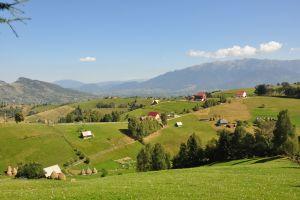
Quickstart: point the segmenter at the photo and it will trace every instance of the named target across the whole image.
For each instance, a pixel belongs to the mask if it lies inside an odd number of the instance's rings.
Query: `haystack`
[[[58,180],[64,180],[65,182],[66,178],[66,175],[65,177],[64,173],[60,173],[58,176]]]
[[[16,176],[17,174],[17,168],[13,168],[12,173],[13,176]]]
[[[86,175],[86,173],[84,169],[81,170],[81,175]]]
[[[86,171],[87,176],[88,175],[91,175],[92,173],[92,171],[89,167]]]
[[[10,166],[8,166],[6,173],[8,176],[12,176],[13,175],[12,172],[12,167]]]
[[[58,174],[54,171],[53,171],[50,176],[51,179],[58,179]]]
[[[93,174],[97,174],[98,172],[96,168],[93,168],[92,172]]]

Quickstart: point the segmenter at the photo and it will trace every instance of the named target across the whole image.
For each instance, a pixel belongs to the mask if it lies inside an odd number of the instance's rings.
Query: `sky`
[[[248,58],[273,59],[300,59],[300,0],[277,1],[273,0],[228,0],[224,1],[214,0],[89,0],[83,1],[75,0],[31,0],[23,6],[18,7],[26,11],[25,16],[31,18],[26,25],[14,22],[14,26],[20,37],[16,38],[7,25],[0,25],[0,81],[13,82],[19,77],[24,77],[51,82],[63,79],[70,79],[82,81],[87,83],[118,80],[147,79],[169,71],[175,70],[207,62]]]

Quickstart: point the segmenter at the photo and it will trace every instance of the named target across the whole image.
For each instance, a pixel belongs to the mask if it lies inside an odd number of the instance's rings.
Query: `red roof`
[[[206,93],[204,92],[198,92],[195,96],[201,97],[205,97],[206,95]]]
[[[247,92],[244,91],[239,91],[235,94],[240,95],[242,95]]]
[[[148,116],[155,117],[160,114],[157,112],[150,112],[149,111]]]

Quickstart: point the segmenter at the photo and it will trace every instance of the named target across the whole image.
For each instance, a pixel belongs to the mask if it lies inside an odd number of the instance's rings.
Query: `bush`
[[[106,177],[108,175],[108,171],[106,169],[102,169],[101,172],[101,177]]]
[[[22,165],[22,164],[18,166],[18,172],[16,176],[17,178],[21,178],[36,179],[43,178],[45,175],[45,171],[44,173],[43,168],[41,164],[37,163],[29,163]]]

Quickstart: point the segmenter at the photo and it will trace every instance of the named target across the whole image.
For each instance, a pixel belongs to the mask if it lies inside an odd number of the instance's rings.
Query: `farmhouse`
[[[236,93],[236,97],[239,98],[246,98],[247,96],[247,95],[246,91],[239,91]]]
[[[93,136],[92,132],[90,131],[83,131],[81,134],[82,138],[87,139],[88,138],[92,138]]]
[[[148,115],[148,117],[152,118],[156,120],[160,120],[160,114],[157,112],[149,112]]]
[[[220,119],[218,120],[216,125],[218,126],[227,125],[228,123],[229,122],[225,119]]]
[[[182,127],[183,125],[183,123],[181,122],[176,122],[175,126],[178,127]]]
[[[194,96],[194,100],[197,101],[206,101],[207,97],[206,93],[204,92],[200,92],[195,95]]]
[[[160,101],[158,100],[153,100],[151,104],[151,105],[155,105],[159,104]]]
[[[48,178],[49,178],[54,171],[56,174],[60,174],[62,173],[60,167],[58,165],[54,165],[43,169],[45,173],[45,177]]]

